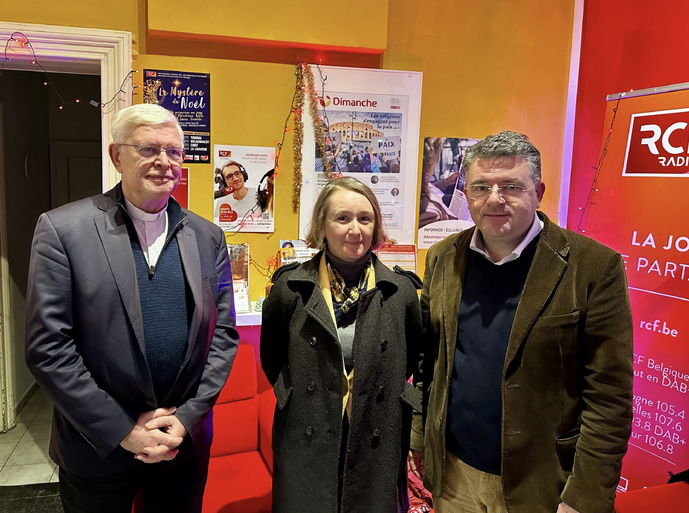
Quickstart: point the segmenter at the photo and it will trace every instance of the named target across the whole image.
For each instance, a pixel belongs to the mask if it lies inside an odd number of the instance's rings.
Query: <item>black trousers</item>
[[[134,499],[140,488],[143,492],[144,512],[149,513],[200,513],[202,508],[203,494],[207,478],[210,448],[200,459],[194,459],[181,464],[176,461],[137,465],[136,469],[127,472],[101,477],[80,476],[67,472],[63,468],[59,469],[60,495],[65,513],[131,513]]]

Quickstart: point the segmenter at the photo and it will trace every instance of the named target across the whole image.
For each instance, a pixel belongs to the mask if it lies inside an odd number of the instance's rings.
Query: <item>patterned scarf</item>
[[[370,259],[365,265],[357,286],[347,287],[344,280],[330,262],[327,262],[327,268],[333,302],[333,308],[337,324],[339,325],[342,316],[353,308],[361,295],[367,290],[368,281],[371,270],[371,263]]]

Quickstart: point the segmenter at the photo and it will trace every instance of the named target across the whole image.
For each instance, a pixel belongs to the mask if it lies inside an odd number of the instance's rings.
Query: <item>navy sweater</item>
[[[459,309],[457,339],[449,400],[446,444],[448,449],[464,462],[481,471],[501,475],[501,390],[505,354],[514,317],[526,278],[534,256],[539,237],[538,235],[525,249],[517,259],[501,265],[494,264],[473,250],[469,250],[462,295]]]

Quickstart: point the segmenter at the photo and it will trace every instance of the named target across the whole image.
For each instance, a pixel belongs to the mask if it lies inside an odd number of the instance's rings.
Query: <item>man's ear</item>
[[[541,207],[540,206],[540,203],[544,195],[544,194],[546,187],[545,183],[542,181],[536,185],[535,190],[537,196],[538,202],[537,208]]]
[[[111,160],[116,169],[120,173],[122,173],[121,153],[121,149],[119,144],[112,142],[108,147],[108,152]]]

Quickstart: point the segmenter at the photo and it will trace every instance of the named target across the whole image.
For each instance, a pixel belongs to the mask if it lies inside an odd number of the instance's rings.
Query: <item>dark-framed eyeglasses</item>
[[[127,146],[135,148],[135,149],[139,155],[145,158],[151,158],[159,155],[161,151],[165,151],[167,158],[172,161],[179,162],[183,160],[184,152],[182,147],[163,147],[155,144],[149,143],[128,144],[120,143],[120,146]]]
[[[225,175],[224,176],[225,179],[238,179],[243,174],[239,170],[232,173],[229,173]]]
[[[527,188],[514,184],[508,184],[500,186],[496,185],[491,186],[487,185],[471,185],[466,187],[467,194],[471,199],[480,200],[487,199],[494,191],[503,199],[517,198],[521,196],[526,192],[531,191],[536,185],[538,182]]]

